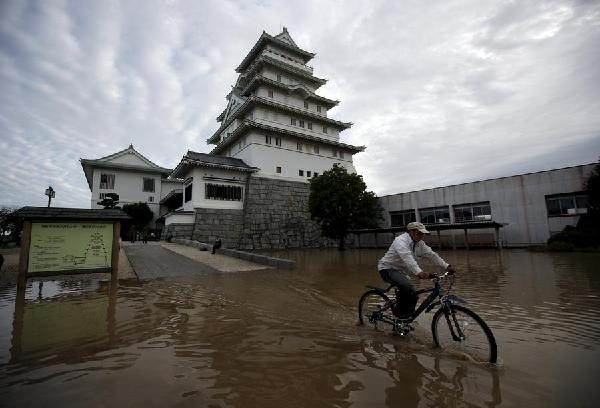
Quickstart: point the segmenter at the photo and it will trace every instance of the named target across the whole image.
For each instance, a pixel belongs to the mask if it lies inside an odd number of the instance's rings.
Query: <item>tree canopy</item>
[[[131,223],[139,229],[144,227],[151,221],[153,217],[153,213],[147,204],[142,202],[126,204],[123,207],[123,211],[129,215],[132,219]]]
[[[119,204],[119,200],[120,198],[118,194],[114,193],[106,193],[103,199],[96,204],[103,206],[105,210],[106,209],[110,209],[121,208],[117,206]]]
[[[585,184],[586,192],[588,196],[589,204],[591,209],[596,211],[600,210],[600,162],[594,168],[590,174]]]
[[[366,190],[366,185],[360,175],[347,172],[345,168],[339,165],[335,165],[332,169],[318,176],[311,179],[309,202],[310,217],[321,226],[322,235],[339,241],[339,249],[343,250],[346,236],[349,230],[364,228],[376,228],[382,218],[382,210],[376,195],[372,192]]]

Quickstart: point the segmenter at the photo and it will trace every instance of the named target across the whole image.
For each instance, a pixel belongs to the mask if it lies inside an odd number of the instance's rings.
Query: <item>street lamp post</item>
[[[45,195],[49,196],[48,197],[48,207],[50,207],[51,201],[51,199],[55,197],[55,192],[51,185],[49,188],[45,190]]]

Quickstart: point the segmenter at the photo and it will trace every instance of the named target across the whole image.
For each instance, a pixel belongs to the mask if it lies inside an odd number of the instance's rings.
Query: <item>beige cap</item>
[[[418,222],[410,222],[406,227],[407,230],[417,230],[424,234],[428,234],[430,233],[425,227],[422,223]]]

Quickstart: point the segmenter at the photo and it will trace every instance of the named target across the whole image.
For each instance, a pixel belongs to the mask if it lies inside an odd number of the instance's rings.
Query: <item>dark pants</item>
[[[383,280],[396,286],[396,295],[397,305],[393,312],[399,317],[403,317],[411,314],[415,309],[417,303],[418,297],[416,293],[415,288],[411,281],[405,274],[398,270],[394,269],[384,269],[379,271],[380,274]]]

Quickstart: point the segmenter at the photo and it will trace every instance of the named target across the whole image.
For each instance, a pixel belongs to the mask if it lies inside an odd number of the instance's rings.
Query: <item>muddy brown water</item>
[[[380,284],[374,267],[383,250],[345,251],[313,250],[275,253],[298,261],[295,271],[274,270],[202,275],[191,278],[122,282],[116,287],[107,282],[59,282],[29,283],[23,300],[13,287],[0,290],[0,406],[19,407],[49,406],[240,407],[413,407],[453,406],[481,407],[512,406],[544,407],[597,406],[600,394],[600,255],[532,253],[520,250],[447,251],[441,254],[461,271],[452,292],[463,297],[491,326],[499,345],[500,364],[495,366],[469,361],[433,347],[428,315],[421,317],[415,331],[405,338],[356,326],[356,303],[366,284]]]

